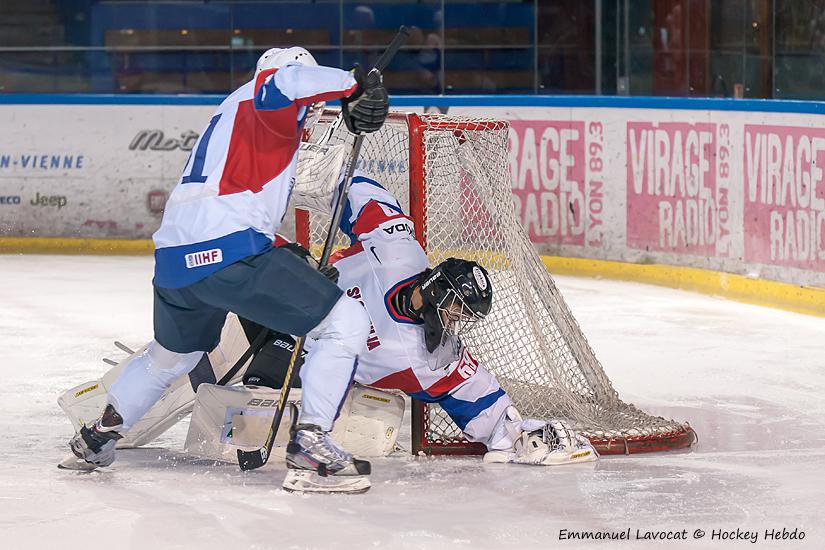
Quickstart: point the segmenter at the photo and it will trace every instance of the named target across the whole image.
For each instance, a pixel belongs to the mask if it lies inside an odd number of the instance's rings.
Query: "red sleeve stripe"
[[[334,91],[324,92],[315,95],[302,98],[296,98],[295,102],[301,105],[307,105],[318,102],[339,99],[343,97],[349,97],[358,87],[357,83],[347,89]]]
[[[424,390],[428,394],[433,397],[439,397],[451,391],[466,381],[466,378],[459,372],[459,368],[455,370],[447,376],[440,379],[434,384]]]
[[[393,373],[369,384],[370,385],[378,388],[393,389],[401,390],[408,394],[414,394],[422,391],[421,385],[414,373],[412,369],[408,368],[407,369]]]
[[[333,264],[340,260],[354,255],[358,253],[363,251],[363,245],[360,241],[347,248],[339,250],[334,253],[330,256],[329,263]]]
[[[376,201],[370,201],[361,212],[352,228],[352,232],[355,236],[368,233],[374,230],[381,224],[385,222],[397,219],[404,219],[412,222],[411,218],[405,215],[401,214],[388,215]]]

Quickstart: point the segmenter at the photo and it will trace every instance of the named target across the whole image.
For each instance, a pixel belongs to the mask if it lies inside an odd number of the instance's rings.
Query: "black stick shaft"
[[[342,188],[335,205],[334,214],[331,220],[321,258],[319,262],[319,267],[326,266],[333,249],[338,227],[342,217],[348,194],[353,175],[364,139],[364,135],[356,135],[351,156]]]
[[[216,385],[223,386],[228,384],[231,380],[240,370],[250,357],[258,352],[263,346],[270,330],[265,327],[261,327],[260,330],[247,349],[230,369],[225,373],[221,379],[216,382]]]
[[[375,68],[383,72],[392,60],[396,54],[405,43],[409,36],[409,29],[405,26],[401,26],[398,32],[376,63],[374,67]]]

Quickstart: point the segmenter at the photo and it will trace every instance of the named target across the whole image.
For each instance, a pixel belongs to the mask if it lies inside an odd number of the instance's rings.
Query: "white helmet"
[[[255,75],[256,81],[259,74],[263,71],[270,69],[276,69],[284,67],[288,65],[302,65],[306,66],[317,67],[318,63],[310,53],[305,49],[301,47],[292,47],[288,48],[272,48],[263,53],[257,62]],[[325,102],[321,101],[315,103],[308,107],[304,113],[305,119],[304,128],[309,129],[319,120],[325,108]]]
[[[272,48],[263,53],[258,60],[256,67],[256,76],[261,72],[268,69],[280,68],[290,64],[296,64],[308,66],[318,66],[318,64],[312,55],[305,49],[301,47],[291,47],[289,48]]]

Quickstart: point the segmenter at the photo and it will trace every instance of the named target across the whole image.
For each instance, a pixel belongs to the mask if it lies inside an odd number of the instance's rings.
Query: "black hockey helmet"
[[[454,258],[449,258],[433,269],[422,273],[419,283],[420,292],[423,299],[423,307],[417,312],[424,323],[425,340],[428,351],[432,353],[443,341],[445,334],[459,335],[472,327],[474,323],[484,318],[491,311],[492,301],[492,285],[486,270],[475,262]]]

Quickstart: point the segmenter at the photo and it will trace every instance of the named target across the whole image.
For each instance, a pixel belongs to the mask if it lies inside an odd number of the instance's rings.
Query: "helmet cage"
[[[456,337],[469,331],[479,321],[485,318],[491,309],[492,291],[489,279],[484,269],[474,262],[453,258],[449,258],[435,268],[422,273],[419,287],[424,303],[419,313],[424,323],[425,337],[428,351],[432,353],[436,348],[444,344],[448,337]]]
[[[448,281],[451,287],[436,305],[436,309],[442,329],[445,333],[458,336],[467,332],[479,321],[485,318],[485,314],[475,311],[469,306],[468,306],[452,283]]]

